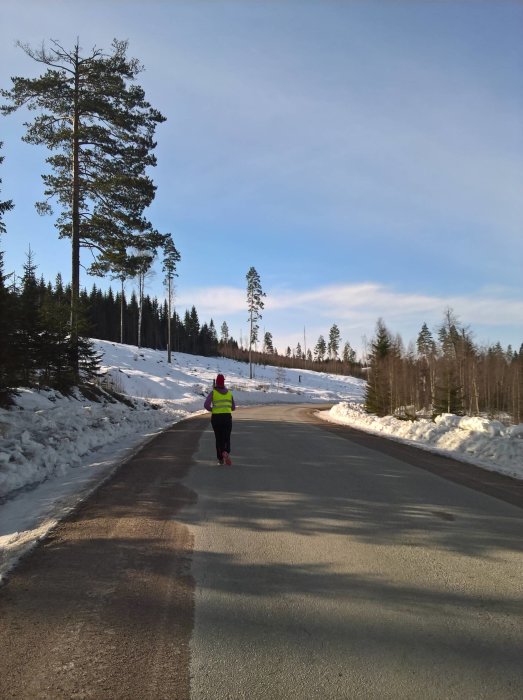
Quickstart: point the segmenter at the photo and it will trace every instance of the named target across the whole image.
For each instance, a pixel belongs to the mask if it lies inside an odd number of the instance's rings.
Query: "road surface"
[[[314,421],[308,407],[268,406],[237,411],[233,420],[233,467],[217,467],[208,418],[181,422],[148,445],[20,566],[0,593],[0,698],[142,698],[178,700],[410,698],[519,698],[523,697],[522,551],[523,522],[521,485],[411,448]],[[475,488],[437,475],[454,466],[458,481],[479,483]]]

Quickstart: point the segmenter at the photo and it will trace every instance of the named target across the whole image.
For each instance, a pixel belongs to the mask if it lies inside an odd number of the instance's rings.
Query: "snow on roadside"
[[[408,443],[427,450],[439,453],[523,480],[523,424],[507,427],[498,421],[477,417],[462,417],[445,413],[434,420],[423,419],[413,422],[391,417],[381,418],[365,413],[360,403],[346,401],[333,406],[330,410],[319,413],[323,420],[348,425],[361,430]]]
[[[36,392],[21,390],[16,402],[18,410],[2,411],[0,417],[0,499],[18,489],[42,482],[51,477],[64,475],[67,471],[81,466],[84,458],[104,445],[127,436],[131,437],[158,429],[188,413],[168,404],[163,406],[161,410],[154,410],[153,404],[143,401],[137,402],[136,409],[132,410],[123,403],[111,403],[105,399],[99,403],[86,400],[79,395],[66,397],[51,391]]]

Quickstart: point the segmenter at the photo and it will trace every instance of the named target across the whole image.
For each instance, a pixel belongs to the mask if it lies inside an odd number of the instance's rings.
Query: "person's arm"
[[[204,406],[205,410],[210,411],[211,411],[212,405],[212,398],[213,392],[210,392],[206,399],[204,403]]]
[[[232,396],[232,410],[233,412],[236,408],[235,399],[234,401],[234,396]]]

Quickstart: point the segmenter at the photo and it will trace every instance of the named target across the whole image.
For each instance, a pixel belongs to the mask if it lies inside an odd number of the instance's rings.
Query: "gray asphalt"
[[[191,645],[191,700],[257,699],[448,698],[523,698],[522,512],[521,508],[416,467],[416,457],[405,460],[349,439],[351,434],[332,433],[309,421],[304,408],[283,406],[238,410],[234,417],[232,467],[217,467],[210,427],[203,433],[185,486],[197,494],[197,502],[183,509],[181,519],[195,538],[191,573],[195,583],[195,617]]]

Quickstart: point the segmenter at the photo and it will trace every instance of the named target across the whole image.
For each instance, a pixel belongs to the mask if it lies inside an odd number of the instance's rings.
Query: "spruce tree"
[[[417,339],[417,350],[419,355],[424,357],[428,357],[436,353],[436,344],[433,338],[432,334],[427,325],[426,322],[424,322],[421,329]]]
[[[461,336],[458,327],[458,321],[452,309],[447,308],[444,313],[444,320],[438,331],[440,346],[441,359],[438,366],[438,374],[434,391],[433,406],[434,415],[448,413],[463,415],[463,385],[460,375]]]
[[[269,332],[265,332],[264,337],[264,343],[263,347],[265,353],[270,355],[274,354],[273,338],[271,333]]]
[[[324,362],[325,354],[327,350],[327,346],[323,335],[320,335],[316,344],[314,351],[314,357],[317,362]]]
[[[39,315],[41,327],[40,349],[38,361],[42,372],[40,383],[46,386],[55,388],[63,392],[67,391],[74,383],[75,379],[70,360],[69,306],[59,277],[54,290],[48,289],[39,311]]]
[[[49,201],[56,198],[61,209],[57,224],[59,236],[71,238],[71,333],[73,369],[78,373],[78,357],[75,349],[79,335],[80,247],[88,247],[95,257],[106,258],[116,248],[132,245],[145,234],[158,240],[158,235],[142,214],[154,199],[155,187],[145,172],[146,167],[155,165],[153,136],[156,127],[165,118],[146,101],[143,90],[133,82],[143,68],[137,60],[127,57],[127,42],[114,40],[110,54],[95,48],[83,57],[78,41],[70,51],[53,40],[49,49],[43,46],[35,51],[27,45],[17,43],[29,57],[47,68],[44,74],[34,79],[12,77],[13,88],[0,92],[9,102],[1,107],[2,113],[9,114],[24,106],[39,113],[31,123],[27,123],[26,142],[45,146],[55,153],[46,159],[52,171],[43,175],[45,200],[37,205],[40,213],[53,213]]]
[[[200,324],[197,311],[194,305],[190,311],[186,309],[184,320],[184,330],[183,334],[184,340],[184,350],[182,351],[192,354],[197,354],[198,352],[200,335]]]
[[[36,382],[36,375],[41,349],[41,337],[42,327],[40,315],[38,284],[36,277],[36,266],[33,253],[29,248],[23,268],[22,287],[18,302],[16,332],[14,339],[14,345],[18,360],[17,364],[19,372],[18,380],[22,386],[33,386]]]
[[[365,408],[367,412],[382,416],[389,414],[391,410],[390,361],[393,354],[393,345],[391,336],[381,317],[377,322],[375,338],[371,344],[371,352],[369,360],[369,372],[366,389],[365,400]]]
[[[419,402],[421,407],[426,410],[432,405],[434,399],[436,375],[436,360],[437,348],[433,336],[426,323],[424,322],[418,335],[416,344],[419,361]]]

